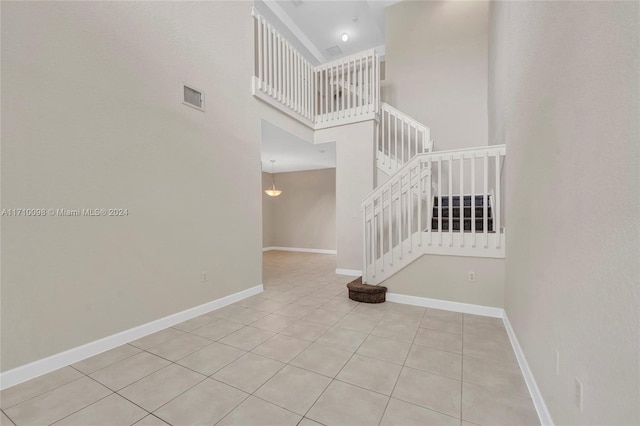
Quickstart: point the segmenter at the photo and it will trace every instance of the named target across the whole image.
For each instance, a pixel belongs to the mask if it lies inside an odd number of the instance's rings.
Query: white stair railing
[[[394,173],[416,155],[431,151],[433,147],[433,142],[430,135],[430,129],[421,123],[386,103],[381,103],[377,139],[377,159],[378,167],[382,169],[388,174]]]
[[[423,254],[433,254],[487,257],[505,257],[505,235],[501,223],[501,170],[506,152],[505,144],[485,147],[418,154],[395,173],[382,185],[372,192],[362,203],[363,221],[363,281],[372,284],[378,284]],[[456,219],[453,203],[460,202]],[[454,229],[456,220],[459,228]],[[471,205],[465,206],[466,200]]]
[[[379,56],[373,48],[326,64],[315,66],[308,61],[263,17],[253,10],[256,33],[256,64],[255,75],[252,80],[254,95],[296,118],[313,129],[318,129],[376,118],[379,109],[380,87],[380,65]]]

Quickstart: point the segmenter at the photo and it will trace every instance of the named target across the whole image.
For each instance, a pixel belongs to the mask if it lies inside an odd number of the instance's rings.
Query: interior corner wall
[[[506,212],[508,217],[505,309],[555,425],[631,425],[640,422],[640,168],[640,80],[640,3],[634,2],[504,2],[492,2],[491,93],[491,134],[507,145],[506,178],[507,185]],[[583,382],[583,410],[576,407],[574,379]],[[559,354],[559,374],[556,374],[556,349]]]
[[[386,76],[383,87],[384,100],[430,128],[435,150],[444,150],[484,146],[488,144],[487,115],[489,1],[402,1],[386,8]]]
[[[282,190],[282,194],[277,197],[270,197],[263,192],[263,247],[279,247],[330,250],[336,250],[336,168],[279,173],[275,173],[275,181],[277,189]],[[268,173],[263,173],[263,189],[269,189],[272,184],[272,175]]]
[[[504,300],[505,270],[505,259],[456,256],[423,255],[400,270],[382,283],[390,293],[478,305],[492,307],[502,308]],[[476,282],[468,282],[468,271],[476,272]]]
[[[83,209],[127,209],[127,216],[90,216],[2,217],[1,371],[5,371],[261,284],[260,119],[248,85],[253,69],[253,26],[250,2],[2,2],[2,53],[2,208]],[[191,84],[205,93],[205,112],[182,104],[182,83]],[[201,271],[209,272],[209,283],[201,283]]]
[[[365,197],[374,189],[376,168],[375,163],[374,142],[375,121],[370,120],[362,122],[315,131],[315,143],[336,142],[336,245],[337,253],[336,260],[337,268],[357,271],[361,271],[363,259],[362,248],[362,219],[361,204]]]

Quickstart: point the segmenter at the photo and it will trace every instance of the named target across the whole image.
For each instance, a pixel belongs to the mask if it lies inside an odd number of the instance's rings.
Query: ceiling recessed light
[[[347,42],[349,38],[349,36],[346,32],[342,34],[341,39],[343,42]]]

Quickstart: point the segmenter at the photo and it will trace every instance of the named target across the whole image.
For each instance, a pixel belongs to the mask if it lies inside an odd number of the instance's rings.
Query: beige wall
[[[491,133],[498,143],[507,143],[506,175],[508,228],[505,309],[556,425],[632,425],[640,421],[640,230],[639,55],[640,49],[639,2],[495,2],[492,13],[491,93]],[[576,376],[584,385],[584,407],[581,413],[574,403],[574,380]],[[555,349],[560,353],[559,376],[555,371]]]
[[[392,293],[486,306],[503,308],[505,277],[505,259],[450,256],[424,255],[416,260],[382,283]],[[468,274],[472,270],[476,275],[476,282],[468,282]]]
[[[374,189],[376,168],[375,164],[374,143],[374,120],[320,130],[315,132],[314,138],[315,143],[336,142],[336,229],[337,235],[336,244],[337,254],[336,261],[338,269],[347,269],[355,271],[362,271],[362,220],[361,203],[368,194]]]
[[[291,172],[275,174],[276,187],[284,192],[278,197],[270,197],[263,192],[263,247],[282,247],[336,250],[336,169],[322,169],[316,170]],[[263,172],[263,190],[272,186],[271,174]]]
[[[261,283],[261,229],[259,108],[249,92],[253,46],[251,2],[114,3],[110,2],[2,2],[2,208],[128,208],[127,217],[2,217],[2,372]],[[181,104],[181,82],[190,83],[206,92],[206,113]],[[209,282],[201,283],[201,271],[208,271]]]
[[[432,129],[435,150],[443,150],[487,145],[487,66],[489,1],[402,1],[386,9],[386,80],[383,84],[384,100]]]

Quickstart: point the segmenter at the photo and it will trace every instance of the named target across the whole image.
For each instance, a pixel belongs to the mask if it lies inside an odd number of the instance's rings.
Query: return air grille
[[[200,110],[204,111],[204,96],[203,92],[196,89],[187,85],[183,85],[183,103],[186,105],[191,106]]]

